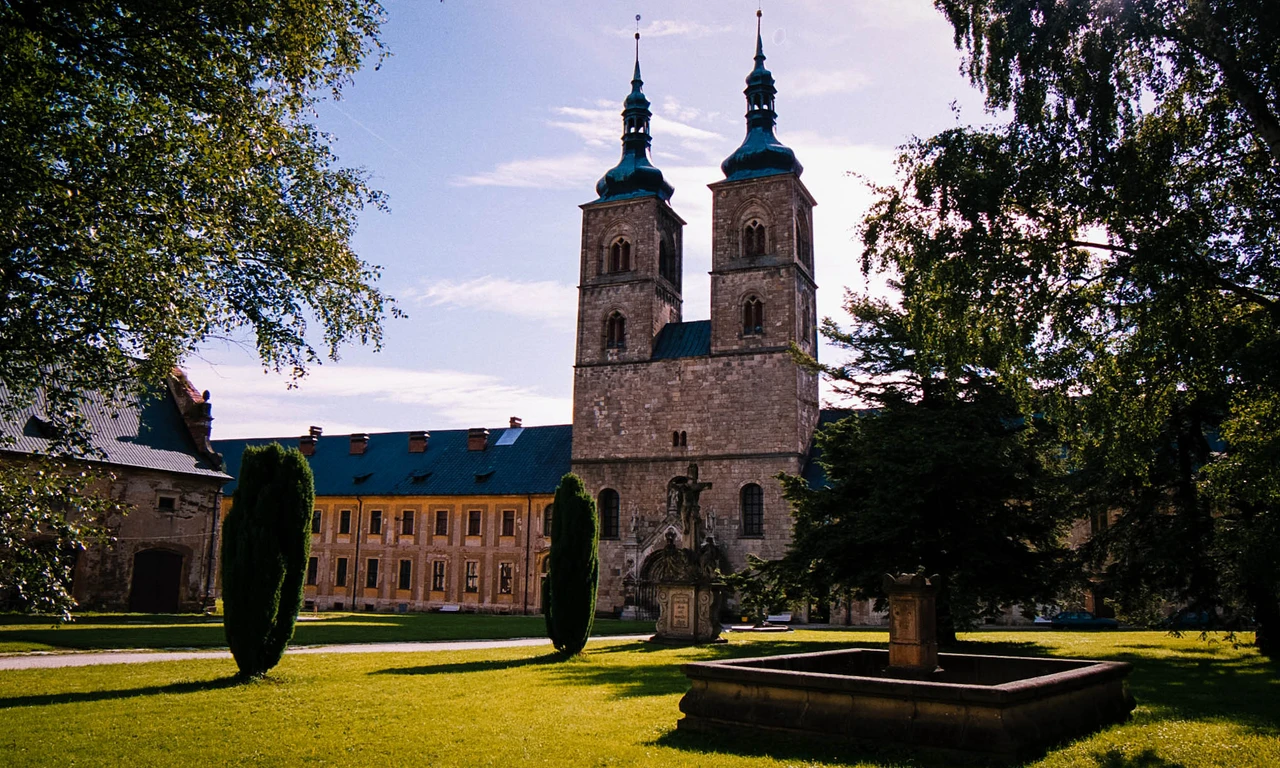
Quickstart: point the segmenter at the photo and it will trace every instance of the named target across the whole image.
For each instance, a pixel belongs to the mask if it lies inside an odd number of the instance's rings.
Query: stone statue
[[[703,525],[699,501],[701,492],[712,487],[712,483],[698,482],[698,468],[696,463],[690,463],[687,472],[687,477],[672,486],[679,491],[680,497],[679,507],[683,532],[682,541],[685,549],[696,552],[704,537]]]

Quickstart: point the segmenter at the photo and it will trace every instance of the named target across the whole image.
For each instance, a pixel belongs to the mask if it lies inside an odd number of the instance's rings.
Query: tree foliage
[[[310,552],[314,484],[310,466],[297,448],[286,449],[276,444],[246,447],[232,506],[224,522],[221,565],[226,637],[242,677],[259,677],[277,664],[293,634],[297,617],[303,603],[305,578]]]
[[[0,0],[0,259],[0,385],[7,393],[0,407],[25,408],[43,387],[54,419],[75,423],[77,393],[159,383],[178,361],[208,339],[251,336],[264,365],[299,375],[324,352],[335,358],[343,342],[380,343],[380,322],[391,301],[374,286],[379,270],[360,259],[350,246],[358,212],[366,205],[383,205],[360,172],[338,166],[327,137],[313,126],[313,106],[324,92],[335,96],[370,53],[381,54],[377,33],[384,13],[376,0],[267,0],[263,2]],[[320,327],[319,351],[307,337],[309,321]],[[83,435],[83,422],[63,432]]]
[[[30,463],[0,462],[0,560],[0,609],[52,615],[65,622],[76,604],[70,590],[78,554],[90,543],[106,543],[108,517],[122,512],[122,507],[100,491],[110,485],[111,477],[86,468],[46,459]]]
[[[964,362],[963,351],[931,344],[930,326],[885,302],[851,295],[845,304],[854,321],[848,331],[826,320],[823,335],[851,355],[841,366],[825,366],[825,373],[843,390],[873,407],[826,426],[816,437],[827,484],[814,490],[804,478],[783,476],[785,496],[792,502],[796,519],[793,542],[785,560],[792,577],[813,595],[846,594],[880,599],[883,574],[924,571],[942,576],[938,601],[940,639],[953,641],[955,631],[1011,605],[1050,601],[1070,583],[1074,562],[1064,543],[1069,514],[1063,496],[1060,448],[1038,418],[1022,417],[1018,402],[986,368]]]
[[[945,349],[994,372],[1027,406],[1034,399],[1068,445],[1083,511],[1123,513],[1087,551],[1125,602],[1156,595],[1209,607],[1233,596],[1245,600],[1275,638],[1280,581],[1273,565],[1258,562],[1250,542],[1274,541],[1280,502],[1274,479],[1280,433],[1257,429],[1273,417],[1280,376],[1280,240],[1280,16],[1267,0],[1137,0],[1121,3],[1033,0],[937,0],[967,54],[967,70],[1003,123],[987,128],[960,127],[907,145],[901,160],[902,184],[884,189],[864,228],[864,269],[887,271],[903,287],[903,311],[931,350]]]
[[[548,574],[544,583],[544,608],[548,635],[557,651],[570,655],[580,653],[589,638],[594,619],[599,573],[598,543],[599,527],[595,505],[578,475],[569,472],[563,477],[555,495]]]

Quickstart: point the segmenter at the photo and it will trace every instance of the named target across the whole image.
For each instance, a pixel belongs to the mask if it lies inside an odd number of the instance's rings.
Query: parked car
[[[1053,617],[1051,621],[1051,628],[1056,629],[1118,629],[1119,623],[1114,619],[1097,617],[1092,613],[1085,611],[1069,611],[1060,613]]]
[[[1174,613],[1161,622],[1162,627],[1175,630],[1194,629],[1207,629],[1219,624],[1216,615],[1208,611],[1197,611],[1190,609],[1184,609]]]

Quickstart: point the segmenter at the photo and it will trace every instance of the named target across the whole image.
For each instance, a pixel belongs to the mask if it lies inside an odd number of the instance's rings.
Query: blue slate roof
[[[147,396],[127,396],[117,409],[113,409],[105,396],[97,392],[87,393],[81,397],[80,412],[88,422],[93,433],[90,443],[93,453],[83,458],[107,465],[142,468],[189,475],[227,478],[196,445],[173,397],[167,388],[157,388]],[[0,436],[13,439],[12,443],[0,441],[0,450],[29,454],[48,454],[52,441],[46,416],[46,402],[42,394],[36,403],[7,419],[0,417]]]
[[[563,475],[570,471],[572,427],[568,425],[524,427],[510,444],[502,438],[513,429],[491,429],[485,451],[467,451],[468,430],[431,431],[426,452],[408,453],[409,432],[371,433],[364,454],[350,455],[350,435],[322,436],[317,440],[314,455],[309,457],[317,496],[394,495],[516,495],[553,493]],[[228,473],[237,478],[244,448],[278,442],[287,447],[298,445],[298,437],[215,440],[212,444],[226,458]],[[231,495],[237,486],[234,480],[225,485],[224,492]]]
[[[703,356],[710,355],[711,324],[709,320],[678,323],[668,323],[661,329],[654,341],[651,359],[656,360]]]

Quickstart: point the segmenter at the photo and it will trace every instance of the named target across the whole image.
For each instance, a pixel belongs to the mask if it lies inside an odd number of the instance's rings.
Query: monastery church
[[[317,494],[307,600],[316,609],[538,611],[555,487],[566,471],[579,473],[599,506],[601,570],[598,611],[644,616],[645,558],[665,546],[668,532],[681,533],[671,486],[698,468],[706,527],[736,570],[744,566],[748,553],[772,559],[783,555],[792,529],[777,473],[811,474],[810,451],[820,413],[817,375],[792,361],[790,345],[816,356],[816,289],[812,243],[814,199],[801,180],[802,164],[775,136],[775,89],[758,31],[754,63],[746,82],[746,138],[721,166],[725,178],[712,184],[713,220],[710,320],[683,319],[683,220],[670,203],[673,188],[649,159],[651,108],[643,90],[638,52],[630,92],[624,103],[621,159],[596,185],[597,198],[583,205],[572,426],[523,427],[514,417],[507,428],[326,436],[317,428],[296,441],[313,465]],[[235,477],[244,447],[276,439],[214,441]],[[225,486],[224,513],[236,485]]]

